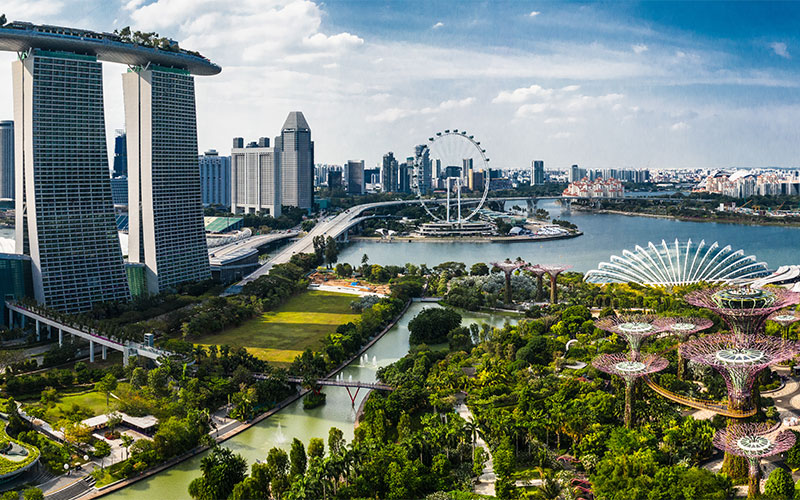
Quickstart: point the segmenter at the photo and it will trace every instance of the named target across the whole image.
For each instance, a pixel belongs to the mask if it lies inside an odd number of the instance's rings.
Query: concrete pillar
[[[92,364],[95,361],[94,356],[94,341],[90,340],[89,341],[89,359]]]
[[[40,322],[37,318],[35,321],[36,340],[39,341],[41,340],[40,329]]]
[[[107,346],[103,345],[102,346],[102,360],[106,360],[107,358]]]
[[[61,328],[59,328],[58,331],[58,339],[59,347],[62,347],[63,345],[63,332]]]
[[[9,308],[8,310],[9,316],[9,321],[8,326],[9,324],[9,329],[14,329],[14,312],[13,310]]]

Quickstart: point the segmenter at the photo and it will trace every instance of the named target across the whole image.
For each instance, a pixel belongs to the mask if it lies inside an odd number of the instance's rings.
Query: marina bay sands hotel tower
[[[114,34],[19,22],[0,25],[0,50],[16,51],[19,59],[12,64],[15,127],[16,253],[30,256],[35,300],[55,309],[71,312],[88,311],[96,302],[129,300],[131,296],[119,241],[112,202],[105,128],[101,60],[128,65],[123,81],[127,134],[129,185],[129,262],[144,264],[148,292],[157,293],[183,282],[210,278],[203,223],[198,164],[193,74],[214,75],[222,69],[198,54],[181,49],[172,40],[134,41]]]

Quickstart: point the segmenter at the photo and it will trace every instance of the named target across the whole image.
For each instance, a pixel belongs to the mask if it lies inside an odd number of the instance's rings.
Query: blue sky
[[[199,146],[227,151],[232,136],[275,136],[288,111],[303,110],[312,128],[318,161],[332,163],[361,158],[373,166],[387,150],[403,158],[435,131],[447,128],[467,129],[482,141],[495,167],[521,167],[542,158],[550,168],[578,163],[588,167],[675,167],[800,166],[799,29],[800,3],[692,2],[560,2],[394,1],[214,0],[6,0],[0,8],[9,18],[108,30],[128,25],[175,38],[186,47],[198,50],[223,66],[221,76],[197,78]],[[109,129],[122,127],[120,66],[105,65],[107,125]],[[9,53],[0,62],[0,119],[11,116]]]

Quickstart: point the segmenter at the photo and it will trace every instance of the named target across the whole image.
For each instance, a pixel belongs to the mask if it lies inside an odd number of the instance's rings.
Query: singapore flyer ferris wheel
[[[427,147],[417,149],[412,183],[415,191],[424,209],[434,220],[444,223],[463,224],[474,218],[482,208],[488,196],[490,179],[489,170],[489,159],[479,141],[465,131],[456,129],[452,130],[448,129],[429,137]],[[445,216],[440,216],[431,211],[432,203],[429,196],[437,183],[443,185],[447,193]],[[477,205],[471,204],[469,208],[462,208],[462,191],[470,191],[472,203],[480,195]],[[452,193],[456,199],[453,207],[450,198]]]

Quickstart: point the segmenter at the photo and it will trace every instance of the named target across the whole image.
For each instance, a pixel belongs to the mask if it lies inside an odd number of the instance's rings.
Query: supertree
[[[732,425],[725,428],[717,430],[713,439],[714,446],[728,454],[744,457],[749,462],[748,491],[748,498],[756,498],[760,493],[760,458],[777,455],[788,450],[795,444],[796,438],[793,432],[789,430],[779,431],[780,424],[774,425],[767,423],[745,423]]]
[[[632,360],[635,359],[639,354],[640,347],[643,340],[648,337],[661,333],[668,330],[671,323],[668,318],[662,318],[650,315],[625,315],[621,316],[611,316],[595,320],[594,324],[598,328],[611,333],[615,333],[626,338],[630,346]]]
[[[543,298],[543,276],[548,272],[541,267],[537,264],[538,265],[529,265],[524,268],[537,278],[537,284],[536,301],[541,301]]]
[[[505,275],[505,304],[511,304],[512,300],[511,287],[511,274],[515,271],[526,264],[524,262],[518,261],[513,262],[508,259],[501,262],[491,262],[490,264],[494,267],[501,270]]]
[[[769,316],[768,320],[778,323],[782,328],[782,338],[787,340],[789,331],[792,324],[800,320],[800,315],[798,315],[796,311],[788,310],[786,311],[778,311]]]
[[[569,265],[565,266],[553,265],[538,265],[545,273],[549,275],[550,279],[550,284],[551,304],[558,304],[557,291],[557,278],[559,274],[573,267]]]
[[[712,367],[718,371],[725,380],[728,392],[728,406],[730,410],[743,411],[749,407],[751,393],[756,377],[760,371],[770,366],[792,358],[799,350],[798,344],[775,337],[759,335],[714,334],[685,342],[678,347],[681,356],[694,362]]]
[[[686,302],[693,305],[709,309],[720,315],[728,324],[732,333],[737,336],[741,336],[760,333],[768,316],[773,313],[788,306],[800,303],[800,294],[782,288],[758,289],[743,287],[721,287],[701,290],[689,293],[685,297]]]
[[[691,316],[693,317],[672,317],[668,318],[671,322],[669,325],[669,331],[674,334],[678,335],[683,341],[687,340],[690,336],[713,326],[713,321],[706,318]],[[679,380],[683,380],[686,366],[686,362],[679,350],[678,358],[677,376]]]
[[[668,361],[660,356],[649,354],[642,356],[633,361],[626,353],[619,353],[615,354],[604,354],[595,358],[592,362],[595,368],[607,373],[619,376],[625,380],[625,404],[624,423],[627,428],[631,428],[632,416],[632,396],[635,382],[641,377],[660,371],[668,366]]]

